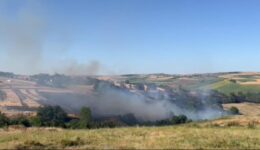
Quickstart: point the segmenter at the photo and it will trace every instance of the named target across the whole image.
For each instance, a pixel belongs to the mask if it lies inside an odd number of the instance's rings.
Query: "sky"
[[[158,73],[181,74],[216,72],[239,71],[260,71],[260,0],[254,0],[0,0],[0,70],[24,74],[32,74],[44,72],[51,73],[71,73],[76,72],[80,74],[123,74],[146,73]]]

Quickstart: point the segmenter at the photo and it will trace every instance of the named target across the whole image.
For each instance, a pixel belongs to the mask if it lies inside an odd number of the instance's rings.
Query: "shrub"
[[[174,124],[180,124],[188,122],[188,118],[184,115],[178,115],[180,116],[175,116],[171,119],[171,123]]]
[[[256,128],[256,124],[258,124],[254,121],[252,121],[248,123],[247,126],[247,127],[251,129],[255,129]]]
[[[72,120],[66,124],[66,126],[67,128],[76,129],[80,128],[80,123],[78,119],[74,119]]]
[[[38,117],[40,121],[42,126],[50,126],[61,127],[65,127],[65,123],[68,119],[67,113],[59,106],[44,106],[46,107],[39,108],[39,110],[37,112],[37,117]]]
[[[80,119],[79,124],[80,128],[88,128],[90,127],[91,117],[91,112],[90,108],[86,107],[82,107],[80,113]]]
[[[132,126],[138,124],[138,121],[134,115],[135,114],[130,113],[128,114],[126,114],[120,117],[121,121],[130,126]]]
[[[29,118],[31,119],[29,120],[32,126],[40,127],[42,124],[40,118],[36,116],[36,117]]]
[[[5,113],[4,115],[1,111],[0,114],[0,127],[8,126],[9,124],[9,120],[5,115]]]
[[[22,144],[18,144],[16,147],[16,149],[20,150],[31,149],[44,149],[46,146],[41,143],[37,141],[31,140],[33,141],[26,141]]]
[[[240,113],[238,108],[233,106],[229,109],[229,112],[234,115],[239,115]]]
[[[83,145],[84,144],[83,140],[80,139],[80,137],[74,137],[76,138],[68,139],[61,140],[61,144],[63,147],[67,147],[76,146]]]
[[[20,115],[15,118],[10,120],[10,124],[13,125],[23,125],[25,127],[30,127],[31,126],[31,122],[24,116],[22,115]]]
[[[227,125],[229,127],[241,126],[240,125],[240,123],[236,121],[230,121],[232,122],[228,122]]]

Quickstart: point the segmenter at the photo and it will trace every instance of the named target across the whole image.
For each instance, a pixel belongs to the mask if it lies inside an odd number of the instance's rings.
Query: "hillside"
[[[260,85],[258,82],[260,79],[260,73],[244,73],[236,72],[204,74],[179,75],[159,74],[139,74],[107,76],[68,76],[57,74],[53,75],[43,74],[28,76],[16,75],[12,73],[0,73],[0,110],[9,115],[14,115],[22,113],[28,114],[29,113],[33,114],[38,107],[46,105],[59,105],[70,113],[78,113],[81,106],[88,106],[95,109],[94,114],[98,116],[109,114],[106,112],[102,112],[102,110],[111,110],[110,115],[117,115],[119,109],[122,115],[129,113],[134,113],[142,119],[144,115],[154,119],[154,117],[149,116],[155,107],[161,110],[162,114],[156,118],[164,118],[173,113],[177,115],[184,114],[193,119],[209,119],[208,116],[200,116],[206,113],[200,111],[210,108],[216,112],[213,118],[219,117],[223,114],[222,109],[218,104],[238,102],[260,102]],[[107,103],[120,104],[120,106],[116,105],[102,105]],[[222,112],[220,115],[216,113]],[[194,116],[194,110],[196,115]]]
[[[90,106],[96,109],[92,112],[94,117],[106,117],[125,114],[131,112],[140,120],[144,118],[154,120],[167,116],[169,112],[176,114],[184,114],[192,118],[195,122],[182,125],[155,127],[142,127],[137,124],[131,127],[126,127],[95,129],[88,130],[88,129],[77,130],[54,128],[39,128],[33,127],[27,128],[20,126],[11,126],[2,128],[0,134],[0,147],[11,149],[33,149],[38,148],[42,149],[63,148],[74,149],[85,148],[108,149],[121,149],[125,148],[132,149],[184,148],[189,149],[213,148],[228,149],[260,149],[260,121],[259,96],[260,90],[258,81],[260,77],[258,73],[220,73],[210,74],[176,75],[159,74],[141,75],[101,76],[78,76],[52,75],[43,74],[31,76],[25,76],[15,75],[10,73],[0,77],[0,105],[1,111],[10,116],[22,113],[26,115],[34,114],[39,106],[50,105],[59,105],[68,112],[77,114],[77,111],[83,106]],[[227,111],[233,106],[237,107],[242,115],[230,116]]]
[[[223,121],[230,122],[223,126],[214,122],[210,122],[194,123],[178,126],[152,127],[140,127],[124,128],[106,129],[84,130],[68,130],[53,128],[44,128],[13,129],[15,128],[3,129],[0,133],[0,148],[17,149],[27,149],[31,148],[33,149],[37,148],[44,149],[57,148],[82,149],[86,148],[105,149],[179,149],[177,148],[186,149],[202,149],[200,148],[209,149],[260,149],[260,128],[257,123],[253,124],[254,120],[248,120],[247,124],[243,125],[244,124],[235,123],[227,118],[218,120],[219,121]]]

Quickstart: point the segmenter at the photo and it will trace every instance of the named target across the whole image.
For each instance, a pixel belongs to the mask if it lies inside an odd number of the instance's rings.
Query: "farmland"
[[[257,100],[257,93],[260,93],[260,88],[258,84],[259,78],[258,73],[219,73],[215,74],[175,75],[158,74],[146,75],[101,76],[88,78],[82,77],[71,77],[59,75],[50,76],[48,75],[30,76],[25,79],[17,76],[11,78],[5,77],[0,78],[0,84],[1,96],[0,107],[2,112],[9,116],[20,114],[28,115],[35,112],[38,107],[46,105],[59,105],[68,112],[72,113],[79,108],[86,105],[94,103],[98,94],[106,92],[107,87],[114,92],[121,92],[117,99],[140,96],[146,96],[154,101],[165,97],[183,101],[177,101],[183,110],[195,109],[202,110],[206,108],[221,111],[221,107],[217,107],[216,103],[206,102],[205,108],[201,108],[200,99],[201,95],[200,92],[219,91],[218,95],[214,95],[207,99],[212,101],[221,99],[223,98],[218,96],[224,93],[224,98],[239,100],[238,103],[232,103],[228,101],[223,101],[222,105],[225,111],[229,111],[230,108],[235,107],[239,109],[240,115],[215,118],[211,120],[196,120],[193,122],[181,125],[161,126],[142,126],[137,124],[131,127],[123,126],[116,128],[86,129],[69,129],[38,127],[11,126],[2,128],[0,134],[0,147],[10,149],[33,149],[38,148],[42,149],[61,148],[75,149],[84,148],[109,149],[155,149],[162,148],[169,149],[176,148],[197,149],[204,148],[237,149],[259,149],[260,131],[260,112],[259,103],[248,102],[248,97],[242,94],[250,92],[256,94],[249,98]],[[233,95],[233,97],[228,96],[233,93],[241,95]],[[92,100],[87,104],[88,99]],[[113,105],[117,101],[112,101]],[[107,106],[107,110],[112,109]],[[96,107],[100,105],[93,105]]]

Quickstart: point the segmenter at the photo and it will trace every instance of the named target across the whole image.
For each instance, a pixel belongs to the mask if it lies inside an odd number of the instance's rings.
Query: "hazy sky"
[[[128,73],[194,73],[228,71],[260,71],[260,0],[30,0],[0,0],[0,70],[20,73],[59,72],[62,65],[72,66],[85,65],[91,66],[93,62],[100,65],[103,73],[121,74]]]

